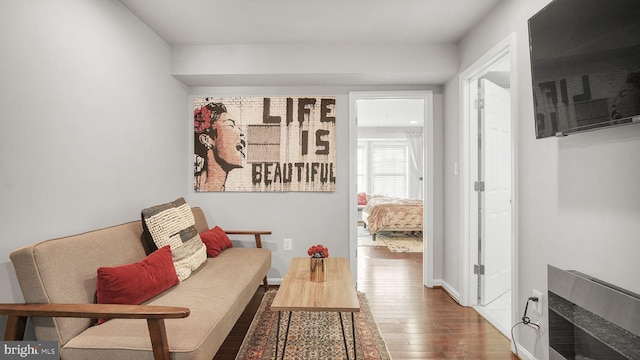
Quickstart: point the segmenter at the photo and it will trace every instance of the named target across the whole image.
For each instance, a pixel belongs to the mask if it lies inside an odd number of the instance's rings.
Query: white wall
[[[88,0],[33,1],[29,0],[3,0],[0,4],[0,202],[0,302],[23,301],[8,254],[22,245],[139,219],[141,208],[186,195],[185,175],[191,169],[185,160],[189,137],[175,135],[184,133],[184,117],[188,104],[188,90],[170,74],[170,47],[116,1]]]
[[[640,126],[634,125],[573,135],[563,138],[535,139],[533,106],[528,46],[527,19],[547,4],[548,0],[514,0],[503,2],[460,42],[461,72],[512,32],[517,35],[517,91],[518,96],[517,173],[519,204],[518,258],[519,264],[519,292],[514,306],[522,313],[527,299],[533,289],[547,292],[547,264],[580,271],[635,292],[640,292],[640,263],[636,260],[640,250],[640,196],[640,162],[637,157],[640,152]],[[445,172],[445,224],[444,279],[447,283],[458,286],[459,274],[459,210],[455,205],[459,199],[457,179]],[[450,168],[459,155],[459,131],[458,78],[454,77],[445,85],[445,169]],[[517,340],[527,354],[539,359],[548,359],[548,338],[546,322],[546,301],[542,330],[538,333],[527,327],[518,327]]]

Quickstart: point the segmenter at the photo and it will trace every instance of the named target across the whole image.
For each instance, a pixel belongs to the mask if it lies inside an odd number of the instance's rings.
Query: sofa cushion
[[[150,249],[159,248],[169,245],[173,256],[173,261],[178,278],[182,281],[189,277],[192,271],[200,267],[207,257],[206,249],[195,227],[195,221],[191,209],[182,197],[172,202],[158,205],[142,210],[141,215],[146,239],[152,239],[149,243]]]
[[[97,302],[101,304],[140,304],[152,298],[179,283],[173,262],[170,247],[168,245],[150,254],[140,262],[114,267],[101,267],[97,269],[97,283],[96,290]],[[106,319],[99,319],[98,324],[104,323]]]
[[[232,242],[223,229],[216,225],[215,227],[199,234],[207,249],[207,255],[210,257],[215,257],[219,255],[222,250],[233,247]]]
[[[172,360],[212,359],[254,295],[271,266],[271,253],[268,249],[245,248],[236,247],[223,251],[216,259],[208,259],[195,275],[143,304],[149,305],[189,307],[190,314],[187,318],[165,320],[165,325]],[[99,326],[93,326],[71,340],[61,350],[61,359],[74,360],[152,359],[147,322],[141,319],[112,319]]]

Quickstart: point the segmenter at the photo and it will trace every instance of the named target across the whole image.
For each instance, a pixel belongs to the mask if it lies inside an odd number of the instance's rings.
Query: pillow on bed
[[[366,205],[367,203],[367,197],[365,192],[361,192],[357,194],[358,198],[357,197],[358,201],[357,205]]]
[[[367,202],[374,198],[383,197],[385,197],[385,195],[377,194],[366,194],[366,200]]]

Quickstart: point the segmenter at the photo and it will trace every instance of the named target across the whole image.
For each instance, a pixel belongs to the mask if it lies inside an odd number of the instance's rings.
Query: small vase
[[[326,282],[326,263],[324,258],[315,258],[311,257],[310,260],[310,280],[314,282]]]

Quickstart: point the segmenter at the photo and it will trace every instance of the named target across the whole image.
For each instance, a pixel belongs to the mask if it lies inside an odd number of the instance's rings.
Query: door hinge
[[[480,264],[475,264],[474,267],[474,274],[478,274],[483,275],[485,274],[485,269],[484,265]]]
[[[478,181],[474,182],[474,191],[479,192],[481,192],[485,190],[485,183],[482,181]]]
[[[484,104],[484,99],[475,99],[474,102],[474,109],[476,110],[480,109],[484,109],[485,103]]]

